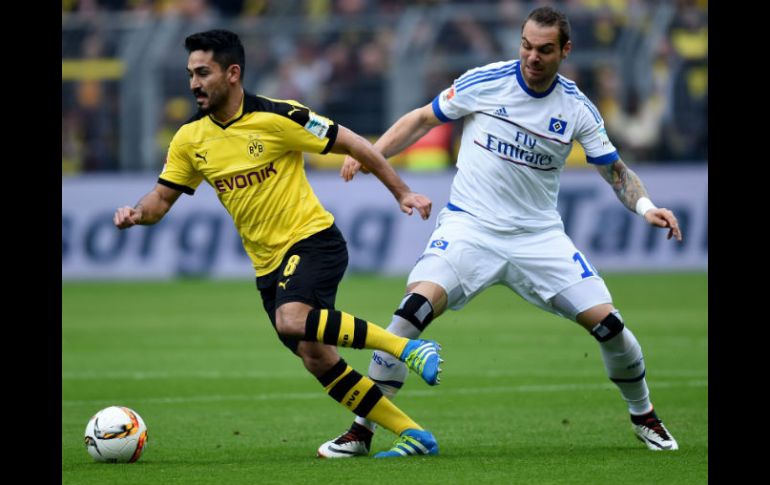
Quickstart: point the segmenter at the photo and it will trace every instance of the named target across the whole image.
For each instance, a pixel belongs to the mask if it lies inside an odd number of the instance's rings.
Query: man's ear
[[[231,64],[227,69],[227,77],[228,81],[235,83],[241,80],[241,67],[237,64]]]

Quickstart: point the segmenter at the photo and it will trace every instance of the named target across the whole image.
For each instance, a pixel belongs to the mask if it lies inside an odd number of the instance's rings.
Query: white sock
[[[368,376],[375,381],[378,386],[385,397],[392,400],[408,376],[408,369],[405,364],[391,354],[380,351],[374,351],[368,371]],[[417,338],[421,332],[411,323],[398,315],[393,315],[391,322],[387,328],[388,331],[402,337],[413,339]],[[372,431],[376,429],[376,423],[357,415],[355,422],[366,427]],[[397,385],[391,385],[387,383],[392,383]]]
[[[630,413],[636,415],[644,414],[652,410],[652,405],[649,399],[649,392],[644,375],[646,370],[641,348],[637,340],[628,327],[624,327],[621,333],[607,341],[599,343],[602,357],[608,376],[618,387],[623,398],[627,403]]]

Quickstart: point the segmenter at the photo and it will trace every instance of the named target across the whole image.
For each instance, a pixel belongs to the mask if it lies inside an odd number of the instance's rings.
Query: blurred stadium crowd
[[[506,0],[462,2],[439,0],[62,0],[62,175],[87,172],[159,170],[170,136],[196,109],[188,89],[183,38],[191,33],[211,28],[228,28],[240,34],[246,47],[245,87],[252,92],[275,98],[294,99],[360,133],[376,138],[402,113],[426,103],[467,69],[500,60],[517,58],[521,23],[532,6],[548,3],[564,9],[570,15],[574,48],[561,73],[574,80],[602,112],[608,131],[624,159],[638,163],[707,162],[708,85],[708,0],[571,0],[540,2]],[[451,166],[460,128],[455,122],[438,128],[396,162],[416,170],[440,170]],[[331,157],[309,157],[309,168],[334,168],[340,161]],[[584,160],[576,153],[575,164]]]

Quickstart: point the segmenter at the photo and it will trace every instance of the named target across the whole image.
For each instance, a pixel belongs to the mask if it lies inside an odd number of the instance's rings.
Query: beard
[[[206,92],[200,89],[197,89],[192,92],[196,96],[196,100],[199,110],[204,114],[210,114],[216,111],[224,105],[224,98],[216,92]],[[200,94],[206,97],[200,101],[197,98]],[[205,107],[203,103],[207,101],[209,101]]]

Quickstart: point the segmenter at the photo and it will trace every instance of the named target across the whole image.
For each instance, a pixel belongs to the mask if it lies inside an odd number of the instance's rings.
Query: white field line
[[[529,393],[572,392],[602,390],[613,390],[617,388],[611,382],[601,384],[565,384],[543,385],[500,386],[486,387],[467,387],[455,389],[434,389],[412,390],[406,389],[399,394],[409,396],[443,398],[453,395],[502,394],[513,393]],[[131,399],[131,403],[154,404],[178,404],[202,402],[302,400],[328,399],[320,388],[317,392],[277,393],[273,393],[250,395],[213,395],[147,398]],[[692,387],[708,387],[708,380],[693,380],[672,382],[668,381],[659,381],[650,383],[651,389]],[[115,400],[76,400],[62,399],[62,407],[88,405],[113,405]]]

